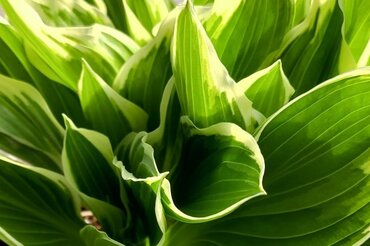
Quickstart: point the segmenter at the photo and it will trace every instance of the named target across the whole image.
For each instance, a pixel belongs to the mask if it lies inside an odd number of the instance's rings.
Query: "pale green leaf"
[[[136,131],[145,130],[148,116],[140,107],[121,96],[100,78],[84,60],[83,70],[79,84],[78,93],[80,98],[83,111],[88,121],[92,124],[93,128],[108,136],[113,146],[116,146],[121,141],[124,136],[132,131]]]
[[[200,129],[195,127],[193,123],[187,118],[183,118],[183,124],[185,128],[186,134],[183,150],[181,164],[169,180],[165,180],[162,186],[163,190],[162,198],[168,211],[168,215],[178,220],[194,223],[207,221],[219,218],[235,210],[241,205],[254,197],[265,194],[262,184],[262,177],[264,170],[264,161],[257,144],[251,135],[236,125],[231,123],[219,123],[207,128]]]
[[[59,123],[63,123],[62,113],[65,113],[77,123],[85,125],[85,120],[83,116],[81,107],[77,95],[66,87],[47,78],[34,67],[33,66],[28,59],[22,39],[15,29],[13,28],[7,23],[0,20],[0,46],[1,52],[0,61],[4,66],[8,75],[16,79],[22,80],[35,86],[44,98]]]
[[[143,1],[131,0],[126,0],[126,3],[135,14],[142,24],[146,29],[149,33],[152,33],[153,28],[164,19],[167,15],[169,11],[168,7],[165,2],[166,1],[160,0]]]
[[[200,127],[207,127],[219,122],[233,122],[250,131],[254,129],[253,111],[251,102],[246,98],[242,91],[236,89],[236,84],[228,74],[227,70],[220,61],[204,29],[198,19],[189,0],[186,5],[180,13],[175,26],[174,36],[172,42],[171,58],[176,88],[180,102],[182,111],[184,115],[188,115],[195,124]]]
[[[370,5],[370,1],[364,0],[340,0],[339,3],[344,16],[344,23],[342,29],[343,36],[346,41],[348,45],[352,55],[358,67],[369,66],[370,64],[370,11],[369,13]]]
[[[269,57],[268,55],[279,48],[283,41],[284,36],[292,28],[294,6],[293,1],[281,0],[233,0],[229,1],[221,0],[215,0],[211,10],[203,24],[215,48],[220,59],[229,72],[232,78],[238,81],[262,68],[269,66],[275,61],[275,57]]]
[[[5,159],[0,159],[0,215],[1,227],[0,238],[8,242],[9,236],[13,238],[23,245],[85,245],[80,237],[79,231],[85,225],[79,215],[80,203],[77,193],[70,187],[62,176],[44,169],[26,167],[9,161]],[[11,240],[11,245],[20,245]]]
[[[123,11],[123,13],[125,17],[125,29],[124,31],[132,37],[138,44],[143,45],[144,45],[149,42],[152,38],[151,32],[147,30],[135,14],[135,13],[130,7],[128,3],[128,0],[121,0],[123,4],[124,13]]]
[[[245,95],[252,101],[253,107],[263,114],[264,116],[268,117],[275,112],[289,101],[290,97],[294,94],[294,90],[292,86],[291,86],[282,69],[282,65],[280,61],[274,62],[274,64],[267,68],[259,71],[253,74],[239,82],[238,86],[240,90],[245,91]]]
[[[15,141],[30,148],[41,152],[53,161],[49,163],[50,168],[54,170],[61,167],[61,162],[60,158],[64,131],[52,114],[46,103],[38,91],[28,84],[23,82],[0,75],[0,113],[1,117],[0,124],[0,132]],[[36,165],[39,163],[31,163]],[[10,153],[15,155],[17,153]]]
[[[214,2],[214,0],[193,0],[195,6],[196,5],[202,5],[213,4]]]
[[[170,45],[173,33],[175,18],[177,17],[178,11],[173,11],[164,21],[159,30],[157,36],[141,49],[132,56],[122,67],[117,75],[113,84],[113,88],[126,98],[144,109],[149,115],[148,126],[149,132],[159,126],[159,109],[163,91],[167,82],[172,75],[172,72],[170,60]]]
[[[26,0],[38,13],[42,19],[44,23],[50,26],[86,26],[91,25],[96,23],[99,24],[111,26],[112,24],[109,18],[99,9],[83,0]]]
[[[2,4],[9,18],[11,23],[25,40],[25,47],[27,55],[32,64],[49,78],[62,84],[74,90],[77,90],[77,82],[81,72],[81,58],[85,58],[102,78],[108,83],[112,83],[115,76],[119,69],[132,53],[136,51],[138,47],[130,38],[117,30],[109,27],[96,24],[88,27],[58,28],[48,26],[43,23],[39,15],[23,0],[7,1],[9,0],[1,0]]]
[[[265,158],[266,166],[264,185],[268,195],[264,197],[254,199],[232,214],[217,221],[197,226],[182,224],[175,225],[169,233],[169,245],[174,241],[189,245],[225,244],[238,245],[333,245],[370,225],[370,198],[368,194],[370,186],[370,101],[368,100],[370,91],[370,69],[366,68],[336,77],[322,84],[286,105],[270,119],[260,131],[258,143]]]

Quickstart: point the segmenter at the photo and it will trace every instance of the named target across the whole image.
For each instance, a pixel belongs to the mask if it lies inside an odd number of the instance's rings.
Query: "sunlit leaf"
[[[271,115],[288,102],[294,91],[293,87],[291,86],[282,69],[282,65],[280,60],[269,67],[263,70],[261,70],[244,79],[238,83],[238,88],[243,91],[245,91],[245,95],[252,101],[253,107],[267,117]]]
[[[368,99],[370,91],[370,70],[367,68],[339,76],[322,84],[283,107],[278,113],[274,114],[260,131],[258,142],[266,162],[266,170],[263,183],[268,195],[252,200],[234,213],[214,222],[197,225],[176,224],[169,232],[168,245],[175,241],[180,245],[204,245],[207,241],[214,244],[251,245],[311,245],[312,243],[320,245],[332,245],[345,239],[370,225],[370,199],[368,192],[370,185],[370,151],[369,147],[370,137],[370,103]],[[366,238],[366,232],[362,238]]]

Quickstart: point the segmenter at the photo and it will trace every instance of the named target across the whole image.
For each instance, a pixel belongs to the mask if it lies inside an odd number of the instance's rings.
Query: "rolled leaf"
[[[129,8],[133,11],[142,24],[146,29],[149,33],[152,33],[153,28],[159,23],[167,16],[169,10],[164,0],[139,1],[133,0],[124,0]]]
[[[164,210],[161,201],[161,185],[167,173],[159,173],[155,162],[153,149],[146,141],[147,137],[147,133],[143,132],[138,133],[133,133],[127,136],[120,144],[116,150],[117,159],[119,160],[115,164],[120,171],[123,180],[126,186],[130,188],[135,202],[131,198],[132,209],[142,221],[143,227],[147,231],[150,243],[154,245],[161,244],[164,239],[164,235],[166,228],[166,222]]]
[[[183,150],[181,164],[169,181],[165,180],[162,186],[163,192],[162,198],[167,210],[168,215],[178,220],[193,223],[208,221],[222,217],[238,208],[241,205],[254,197],[265,194],[262,184],[262,178],[264,170],[264,161],[257,144],[251,135],[236,125],[231,123],[220,123],[207,128],[200,129],[195,127],[193,123],[187,118],[183,118],[183,123],[187,133]]]
[[[264,116],[268,117],[275,112],[289,101],[290,97],[294,94],[294,89],[290,84],[283,71],[281,61],[274,62],[274,64],[267,68],[259,71],[244,79],[238,83],[238,88],[243,91],[245,91],[245,95],[252,101],[253,107],[263,114]]]
[[[183,134],[180,121],[181,113],[181,108],[174,84],[174,79],[173,76],[167,84],[163,93],[160,109],[160,122],[159,127],[147,135],[147,143],[153,147],[157,167],[160,172],[169,172],[170,177],[182,157],[178,154],[182,152],[183,140]]]
[[[266,170],[264,182],[268,195],[253,200],[232,214],[214,222],[193,226],[182,224],[175,225],[168,234],[168,245],[172,242],[180,242],[184,245],[198,245],[211,240],[214,244],[251,245],[331,245],[345,240],[370,226],[370,198],[368,194],[370,187],[370,151],[369,147],[370,137],[370,104],[369,100],[370,86],[370,69],[366,68],[339,76],[322,84],[291,102],[275,113],[260,131],[258,142],[266,162]],[[367,233],[363,233],[356,241],[366,240]]]
[[[244,96],[243,92],[236,90],[235,83],[228,74],[226,69],[219,60],[210,40],[198,19],[190,2],[189,0],[181,12],[176,23],[174,35],[172,42],[171,58],[175,81],[176,88],[179,98],[183,114],[188,115],[195,124],[200,127],[207,127],[220,122],[233,122],[250,131],[254,129],[254,122],[252,118],[252,106],[250,101]]]
[[[370,7],[370,2],[365,0],[359,0],[351,1],[347,0],[343,0],[338,2],[339,3],[344,16],[344,23],[342,27],[342,33],[350,51],[354,61],[358,67],[369,66],[370,64],[370,29],[368,28],[370,25],[370,16],[367,11]],[[344,56],[343,59],[347,59]]]
[[[104,230],[113,238],[119,240],[123,240],[128,218],[126,203],[125,205],[120,198],[122,190],[118,173],[113,165],[113,152],[108,139],[103,135],[93,131],[79,128],[76,127],[71,120],[65,117],[66,126],[67,130],[64,142],[63,155],[63,167],[66,178],[82,193],[81,196],[87,208],[91,210],[98,219]]]
[[[117,75],[113,84],[113,88],[126,98],[144,109],[149,115],[148,125],[149,132],[159,126],[159,109],[164,87],[172,75],[172,72],[170,60],[170,45],[173,33],[175,18],[177,17],[178,11],[174,11],[167,18],[161,26],[159,30],[158,35],[140,50],[133,55],[122,67]]]
[[[63,168],[67,179],[77,187],[80,191],[89,196],[102,200],[120,207],[122,206],[120,199],[119,180],[114,170],[113,161],[113,152],[109,140],[102,134],[90,130],[77,128],[73,123],[73,122],[66,117],[65,119],[66,129],[66,134],[64,142],[63,155]]]

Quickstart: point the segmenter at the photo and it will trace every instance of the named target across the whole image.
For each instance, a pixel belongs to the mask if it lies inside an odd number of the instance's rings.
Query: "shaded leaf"
[[[125,135],[132,131],[146,130],[147,119],[147,115],[140,107],[121,96],[116,92],[99,77],[85,61],[83,64],[83,69],[79,85],[78,91],[84,113],[86,117],[95,129],[108,136],[113,146],[116,146],[122,139]]]
[[[0,122],[0,133],[27,147],[43,153],[53,161],[48,164],[51,170],[60,169],[60,156],[62,148],[62,140],[64,132],[63,128],[57,122],[50,111],[46,103],[38,91],[31,86],[23,82],[19,81],[0,75],[0,114],[2,119]],[[16,155],[16,151],[10,154]],[[36,165],[39,163],[33,163]]]
[[[92,246],[122,246],[124,245],[108,237],[106,233],[97,230],[93,227],[88,225],[81,229],[80,233],[81,237],[84,241],[85,245]]]
[[[65,119],[66,129],[66,134],[64,142],[63,155],[63,168],[67,179],[77,187],[80,191],[89,196],[102,200],[120,207],[123,205],[120,200],[119,181],[112,164],[113,160],[113,152],[109,140],[103,134],[89,130],[76,127],[71,120],[66,117]]]
[[[143,132],[138,133],[133,133],[129,135],[124,139],[116,150],[116,154],[119,161],[115,163],[120,172],[125,184],[132,193],[135,202],[131,200],[132,209],[141,220],[148,236],[151,244],[155,245],[163,243],[165,230],[166,230],[166,221],[161,200],[161,194],[160,192],[162,183],[167,173],[159,173],[154,158],[154,153],[153,149],[146,141],[147,137],[147,133]]]
[[[23,245],[30,245],[34,244],[41,245],[84,245],[79,233],[84,224],[79,216],[80,202],[77,194],[67,183],[63,177],[53,172],[47,171],[43,169],[26,167],[9,161],[5,159],[0,159],[0,216],[1,226],[0,237],[7,242],[11,242],[11,245],[18,245],[13,242],[8,240],[9,235]]]
[[[113,84],[113,88],[126,98],[144,109],[149,115],[148,126],[149,132],[159,126],[159,107],[163,91],[165,86],[172,74],[170,59],[170,43],[172,38],[175,20],[177,16],[178,12],[174,11],[164,21],[159,30],[158,35],[140,50],[133,55],[122,67],[117,75]]]

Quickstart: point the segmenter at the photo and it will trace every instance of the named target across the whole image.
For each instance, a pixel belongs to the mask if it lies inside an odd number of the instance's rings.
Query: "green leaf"
[[[180,154],[183,146],[183,134],[180,121],[181,113],[180,103],[176,91],[174,84],[174,78],[172,77],[166,86],[164,90],[160,107],[160,123],[158,128],[148,134],[147,139],[147,143],[153,146],[157,169],[163,172],[169,172],[169,177],[173,173],[181,158]]]
[[[86,195],[82,193],[80,193],[83,203],[85,207],[92,211],[103,231],[107,233],[111,238],[123,242],[127,242],[127,231],[129,220],[131,215],[127,211],[126,207],[123,209],[109,203]],[[117,198],[119,195],[117,193]]]
[[[368,9],[370,9],[370,2],[365,0],[356,0],[354,1],[343,0],[338,1],[344,16],[344,23],[342,27],[342,32],[345,39],[353,57],[353,58],[357,65],[357,67],[370,66],[370,30],[368,27],[370,26],[370,15]]]
[[[156,164],[154,157],[154,150],[146,141],[147,137],[147,133],[143,132],[138,133],[132,133],[125,138],[115,152],[119,161],[114,164],[117,166],[126,185],[132,193],[135,200],[134,203],[131,198],[131,203],[135,204],[132,210],[139,216],[148,235],[151,244],[156,245],[164,239],[164,235],[166,228],[166,221],[161,200],[161,194],[160,192],[162,183],[167,173],[159,173]]]
[[[194,0],[193,3],[194,1],[194,5],[202,5],[213,4],[214,2],[214,0]]]
[[[20,245],[9,239],[10,236],[23,245],[85,245],[80,237],[79,232],[84,224],[79,216],[80,206],[79,198],[76,192],[70,187],[62,176],[44,169],[27,167],[22,165],[17,164],[1,158],[0,161],[0,217],[1,224],[0,235],[0,239],[4,240],[12,245]]]
[[[148,116],[140,107],[121,96],[108,85],[92,69],[84,60],[83,65],[83,69],[79,85],[78,91],[84,113],[87,118],[95,129],[108,136],[114,147],[121,141],[124,136],[132,131],[136,131],[145,130]]]
[[[64,171],[66,178],[82,193],[81,196],[85,204],[95,215],[105,231],[113,238],[119,240],[123,240],[127,224],[128,217],[126,204],[123,204],[120,198],[122,193],[119,176],[113,163],[113,152],[109,141],[104,135],[90,130],[78,128],[66,116],[65,120],[67,129],[65,138],[62,158]]]
[[[13,77],[13,78],[32,83],[30,76],[27,71],[27,70],[22,64],[24,61],[25,54],[23,57],[24,52],[22,43],[19,36],[13,28],[0,16],[0,51],[1,49],[0,63],[4,70],[1,74]],[[29,64],[27,60],[27,64]]]
[[[127,30],[126,25],[125,16],[121,13],[124,13],[123,1],[121,0],[114,1],[106,0],[101,0],[103,1],[107,11],[107,14],[111,20],[115,27],[117,29],[124,32]],[[90,0],[86,0],[84,1],[92,3],[91,2],[97,6],[96,2],[100,1]]]
[[[246,129],[252,131],[254,127],[254,122],[252,116],[253,112],[251,102],[244,95],[241,91],[236,89],[236,84],[229,76],[226,69],[219,60],[215,51],[206,33],[198,19],[189,0],[185,7],[181,12],[176,23],[174,35],[172,42],[171,58],[175,81],[176,88],[179,98],[183,114],[188,115],[195,124],[200,127],[206,127],[221,122],[233,122]]]
[[[313,0],[309,12],[303,22],[296,26],[285,36],[282,48],[277,51],[275,57],[282,59],[283,69],[296,91],[296,95],[302,94],[323,81],[337,74],[335,70],[338,62],[337,56],[339,52],[342,40],[341,33],[341,26],[343,21],[343,17],[336,0],[329,0],[327,1]]]
[[[173,33],[175,18],[177,17],[178,11],[174,11],[165,19],[158,32],[158,35],[145,46],[131,57],[122,67],[117,75],[113,84],[113,88],[126,98],[141,107],[148,113],[149,117],[148,123],[149,123],[148,129],[152,130],[159,126],[159,108],[164,88],[166,84],[172,75],[170,59],[170,45]]]
[[[112,25],[108,17],[99,9],[93,6],[82,0],[27,0],[27,3],[31,5],[33,9],[37,11],[44,23],[50,26],[86,26],[91,25],[96,23],[99,24],[110,26]]]
[[[12,27],[7,23],[0,22],[0,46],[1,52],[0,61],[6,69],[9,76],[24,81],[33,85],[36,87],[44,98],[59,123],[63,123],[62,113],[66,114],[73,119],[77,123],[85,125],[85,120],[83,116],[82,111],[77,95],[66,87],[47,78],[34,67],[27,58],[23,40],[13,27]]]
[[[27,147],[43,153],[53,161],[49,163],[49,168],[55,170],[60,170],[61,165],[60,156],[62,148],[62,142],[64,131],[55,119],[49,109],[46,103],[38,91],[31,86],[23,82],[19,81],[0,75],[0,114],[2,118],[0,122],[0,133]],[[16,151],[10,154],[16,155]],[[31,163],[36,165],[39,163]]]
[[[281,61],[279,60],[269,67],[265,69],[259,71],[244,79],[237,84],[241,91],[245,91],[245,95],[252,101],[253,107],[267,117],[271,115],[288,102],[290,98],[294,93],[294,89],[290,84],[283,71]]]
[[[215,0],[210,13],[203,22],[203,24],[215,48],[220,59],[229,72],[232,78],[238,81],[262,68],[269,66],[275,61],[274,57],[268,55],[278,49],[282,43],[285,35],[292,27],[294,5],[293,1],[279,0],[272,1],[266,0],[235,0],[231,1]]]
[[[208,221],[219,218],[233,211],[241,205],[254,197],[265,194],[262,184],[262,177],[264,170],[264,161],[257,144],[251,135],[236,125],[231,123],[220,123],[207,128],[199,129],[187,118],[183,118],[183,124],[187,133],[186,136],[182,156],[182,163],[176,171],[176,175],[172,175],[169,183],[166,179],[162,185],[163,191],[162,198],[168,211],[168,215],[178,220],[192,223]]]
[[[97,132],[76,127],[71,120],[65,117],[66,131],[62,158],[65,175],[69,181],[83,193],[89,196],[105,201],[118,207],[122,207],[122,204],[120,200],[119,180],[114,170],[113,161],[113,152],[108,138]]]
[[[136,51],[138,47],[129,37],[118,31],[109,27],[96,24],[89,27],[59,28],[55,28],[45,25],[38,14],[23,0],[7,1],[9,0],[1,0],[3,7],[7,14],[11,23],[25,40],[25,45],[27,56],[34,66],[49,78],[62,84],[74,90],[77,90],[77,82],[81,72],[81,58],[86,59],[101,77],[108,83],[112,83],[115,76],[119,69],[132,53]]]
[[[136,215],[135,220],[137,221],[132,224],[136,227],[135,233],[139,232],[137,225],[138,224],[137,220],[141,220],[142,226],[144,228],[145,234],[151,244],[155,245],[163,243],[166,226],[166,220],[164,210],[161,201],[161,192],[160,194],[161,185],[166,174],[144,178],[137,178],[131,173],[126,170],[122,163],[118,162],[116,165],[120,168],[122,177],[127,187],[129,187],[133,195],[133,199],[129,202],[132,204],[132,210]],[[142,158],[148,158],[145,154]]]
[[[357,232],[342,240],[336,243],[335,246],[344,245],[365,245],[369,243],[370,241],[370,226],[366,226],[368,227],[363,228]]]
[[[273,115],[257,135],[259,138],[258,142],[266,163],[266,170],[264,178],[264,186],[267,191],[267,196],[254,199],[234,213],[217,221],[197,226],[182,224],[175,225],[169,234],[169,245],[173,242],[183,242],[183,245],[201,245],[200,242],[211,242],[215,244],[250,245],[331,245],[344,239],[370,225],[370,199],[369,195],[370,183],[370,103],[368,99],[370,91],[370,69],[366,68],[336,77],[320,85],[286,105],[280,111]],[[182,235],[187,235],[186,240]]]
[[[126,7],[127,5],[135,14],[135,15],[149,33],[151,33],[154,27],[164,19],[167,15],[169,10],[167,5],[166,5],[165,1],[161,0],[142,1],[130,0],[125,0],[123,1],[127,3]]]
[[[95,228],[91,226],[87,225],[80,231],[81,238],[84,240],[85,245],[92,246],[122,246],[124,245],[108,237],[106,233],[99,231]]]
[[[23,164],[36,166],[48,169],[57,172],[61,173],[61,168],[58,163],[58,165],[53,165],[53,160],[41,151],[35,149],[28,146],[17,141],[13,138],[1,133],[0,134],[0,156],[8,157],[8,158],[16,161]]]

